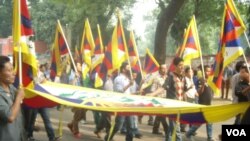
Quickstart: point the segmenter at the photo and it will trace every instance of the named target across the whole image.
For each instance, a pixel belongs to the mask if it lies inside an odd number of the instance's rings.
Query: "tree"
[[[158,2],[160,9],[161,7],[161,13],[160,11],[158,23],[156,28],[155,39],[154,51],[154,55],[156,59],[159,63],[165,63],[166,53],[166,39],[168,31],[168,30],[174,19],[176,15],[184,3],[185,0],[171,0],[166,8],[164,1],[160,0]]]
[[[84,22],[87,17],[90,22],[94,37],[97,31],[96,25],[99,24],[102,31],[104,42],[105,44],[109,39],[113,29],[114,23],[116,23],[116,18],[115,20],[114,16],[118,7],[123,13],[123,23],[125,28],[127,24],[129,24],[131,13],[128,9],[132,6],[135,0],[119,0],[121,1],[113,0],[70,0],[72,1],[64,0],[45,0],[31,3],[32,15],[32,19],[37,32],[37,39],[43,40],[48,43],[52,43],[54,38],[54,34],[56,22],[58,18],[61,22],[62,26],[67,27],[67,31],[71,32],[72,37],[71,35],[72,47],[80,44],[83,31]]]
[[[44,41],[48,44],[54,43],[53,42],[55,35],[55,31],[58,19],[62,19],[64,17],[65,9],[66,7],[62,4],[58,4],[52,1],[46,0],[41,1],[39,0],[31,0],[29,6],[31,7],[30,10],[31,15],[32,27],[35,32],[35,36],[36,40],[40,40]]]
[[[165,59],[166,49],[168,55],[173,55],[175,52],[177,47],[181,45],[183,40],[183,36],[184,30],[188,25],[192,15],[195,15],[197,23],[197,25],[200,41],[201,47],[203,54],[215,54],[218,48],[219,37],[220,35],[221,23],[223,12],[225,0],[211,0],[207,1],[201,0],[189,0],[184,3],[180,3],[183,5],[181,9],[177,7],[173,6],[176,11],[173,12],[178,13],[170,20],[166,21],[161,21],[159,18],[156,32],[155,41],[155,56],[157,60],[161,63],[165,63]],[[246,9],[246,5],[240,3],[236,3],[236,7],[243,18],[245,17],[247,12]],[[163,8],[164,3],[163,1],[159,1],[159,7],[161,10],[159,17],[170,17],[166,15],[174,11],[162,13],[167,10]],[[169,8],[174,0],[170,1],[165,0]],[[164,24],[164,22],[169,24]]]
[[[4,1],[0,1],[0,37],[7,37],[11,35],[12,33],[12,15],[11,17],[12,9],[12,1],[10,0],[6,0]]]

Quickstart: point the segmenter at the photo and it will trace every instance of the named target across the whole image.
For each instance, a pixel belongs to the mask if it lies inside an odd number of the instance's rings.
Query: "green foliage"
[[[71,1],[65,0],[44,0],[41,2],[37,3],[31,3],[32,15],[32,20],[35,26],[37,33],[37,39],[46,41],[48,43],[52,43],[54,39],[54,33],[56,25],[56,21],[58,18],[61,22],[62,26],[67,27],[71,32],[71,36],[72,46],[79,45],[81,41],[85,19],[88,18],[93,32],[94,38],[97,34],[97,24],[99,24],[102,31],[103,36],[104,44],[106,44],[110,38],[114,25],[117,21],[115,17],[116,11],[118,7],[121,12],[124,27],[129,24],[131,17],[131,13],[128,9],[132,6],[135,0],[119,0],[121,1],[113,0],[69,0]]]
[[[50,44],[53,42],[55,35],[55,31],[58,18],[59,20],[63,18],[65,12],[65,8],[67,8],[62,4],[58,4],[54,2],[52,2],[48,0],[43,0],[42,2],[38,0],[34,1],[30,1],[30,11],[32,22],[32,28],[33,28],[35,32],[35,36],[36,40],[40,40],[44,41],[49,44]],[[62,21],[61,22],[64,26],[64,22]]]
[[[0,37],[7,37],[11,35],[12,33],[12,15],[11,17],[12,9],[12,1],[10,0],[6,0],[4,1],[0,1]]]
[[[29,0],[29,6],[32,22],[32,26],[35,32],[36,39],[44,41],[49,44],[53,43],[55,34],[56,21],[60,20],[62,25],[67,31],[71,33],[72,48],[80,44],[83,31],[84,22],[87,17],[90,22],[94,37],[97,35],[96,25],[99,24],[101,29],[104,43],[106,46],[111,37],[114,26],[117,20],[115,16],[117,8],[119,8],[122,16],[123,25],[125,29],[131,24],[132,15],[131,10],[136,0]],[[172,55],[176,53],[176,48],[182,44],[184,30],[188,25],[192,15],[195,14],[197,22],[198,29],[201,47],[204,55],[209,54],[215,54],[217,50],[218,46],[221,25],[221,21],[224,7],[225,0],[187,0],[185,4],[178,13],[168,33],[167,44],[167,55]],[[149,13],[145,12],[144,17],[144,22],[147,26],[143,37],[139,37],[135,35],[135,37],[138,43],[138,48],[140,55],[144,55],[146,47],[153,51],[154,39],[157,21],[161,11],[160,7]],[[5,0],[0,2],[0,37],[7,37],[12,35],[12,0]],[[239,3],[235,1],[236,6],[244,22],[246,23],[247,27],[250,27],[250,4]],[[166,7],[171,0],[162,0],[164,3]],[[129,32],[125,32],[127,41]],[[250,51],[246,49],[246,53],[249,53]],[[161,0],[156,0],[156,2],[160,2]],[[250,28],[249,31],[250,36]]]
[[[184,30],[188,25],[192,15],[195,15],[197,23],[198,32],[200,40],[200,42],[203,54],[212,54],[216,53],[218,46],[219,31],[221,24],[221,19],[223,14],[224,4],[224,0],[188,0],[187,2],[178,14],[175,20],[171,29],[171,36],[175,39],[178,44],[182,44],[183,40],[183,36]]]

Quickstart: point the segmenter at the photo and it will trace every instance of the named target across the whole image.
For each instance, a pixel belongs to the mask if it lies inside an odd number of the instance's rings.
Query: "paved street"
[[[87,124],[80,123],[80,128],[83,135],[82,139],[77,139],[73,137],[71,133],[66,126],[69,121],[71,121],[73,115],[70,109],[66,109],[63,114],[63,132],[62,141],[75,141],[79,140],[90,141],[102,141],[103,139],[98,139],[94,133],[93,133],[95,126],[93,120],[93,115],[91,111],[87,111]],[[134,139],[134,141],[163,141],[164,137],[163,135],[155,135],[151,133],[152,131],[152,126],[147,125],[147,121],[148,117],[146,115],[143,119],[142,124],[139,124],[139,129],[143,135],[144,136],[140,139]],[[42,121],[40,116],[38,116],[37,123],[37,125],[42,129],[38,132],[35,132],[34,135],[35,139],[39,140],[40,141],[47,141],[48,139],[46,133],[44,129],[43,121]],[[230,120],[217,123],[214,124],[213,129],[213,135],[216,140],[218,140],[218,136],[221,132],[221,125],[224,124],[230,124],[234,122],[234,118],[230,119]],[[57,108],[53,108],[50,112],[51,116],[51,121],[52,119],[54,129],[57,130],[58,126],[58,121],[60,113],[60,112],[55,109]],[[206,126],[204,125],[197,131],[197,135],[193,138],[197,141],[206,141]],[[223,104],[228,104],[232,102],[228,100],[223,100],[216,98],[213,102],[214,105]],[[114,140],[117,141],[123,141],[125,140],[125,136],[119,133],[115,136]],[[102,136],[102,138],[103,138],[105,134],[103,131]]]

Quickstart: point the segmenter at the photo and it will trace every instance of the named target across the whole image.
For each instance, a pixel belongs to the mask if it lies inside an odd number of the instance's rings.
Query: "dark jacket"
[[[245,88],[249,86],[248,82],[244,81],[241,80],[236,86],[235,89],[235,94],[238,98],[238,102],[247,102],[248,101],[248,97],[241,92],[245,89]]]
[[[200,81],[199,79],[199,85],[198,92],[199,94],[198,103],[204,105],[211,105],[212,100],[213,96],[213,92],[212,90],[204,80],[205,79],[201,79]]]

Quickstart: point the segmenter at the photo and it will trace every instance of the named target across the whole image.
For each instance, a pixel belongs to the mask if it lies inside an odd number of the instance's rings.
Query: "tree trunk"
[[[160,14],[158,23],[156,29],[155,39],[154,50],[154,55],[157,61],[161,64],[165,63],[166,53],[166,42],[168,30],[173,21],[176,16],[176,15],[182,6],[184,4],[185,0],[171,0],[171,1],[166,8],[162,9]]]

